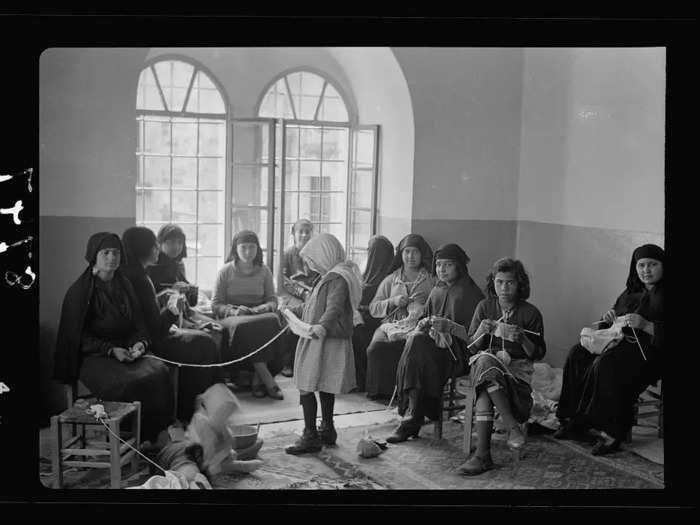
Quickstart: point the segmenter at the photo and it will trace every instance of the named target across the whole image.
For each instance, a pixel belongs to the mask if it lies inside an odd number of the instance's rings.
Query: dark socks
[[[300,396],[300,404],[302,405],[305,425],[305,428],[311,430],[316,430],[317,402],[315,394],[313,392],[301,395]]]
[[[325,426],[328,427],[333,427],[333,420],[334,406],[335,396],[336,395],[324,392],[320,392],[319,394],[321,406],[322,419]]]

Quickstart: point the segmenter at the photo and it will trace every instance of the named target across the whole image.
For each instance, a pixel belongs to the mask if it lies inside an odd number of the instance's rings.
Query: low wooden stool
[[[55,488],[61,488],[63,483],[63,467],[110,468],[110,488],[120,488],[121,478],[121,467],[130,460],[132,475],[138,471],[139,455],[126,444],[120,442],[115,436],[119,436],[127,443],[138,450],[140,446],[140,426],[141,404],[138,400],[131,403],[105,401],[101,403],[107,415],[102,420],[112,433],[108,432],[104,425],[83,407],[73,406],[59,415],[51,417],[52,447],[52,466]],[[87,442],[85,432],[87,426],[98,426],[107,440]],[[64,425],[79,426],[81,431],[64,442],[63,439]],[[131,419],[130,431],[121,431],[121,425],[127,419]]]

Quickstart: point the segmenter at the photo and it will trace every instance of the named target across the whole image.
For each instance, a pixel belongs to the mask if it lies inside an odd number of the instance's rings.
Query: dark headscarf
[[[94,278],[92,271],[96,256],[100,250],[108,248],[119,248],[123,253],[121,241],[115,233],[101,232],[92,235],[88,241],[85,257],[89,264],[78,279],[70,286],[63,300],[54,357],[54,378],[66,384],[73,384],[78,378],[82,360],[81,347],[81,339],[90,300],[92,296],[94,287]],[[141,320],[143,316],[141,308],[130,282],[123,276],[121,266],[115,272],[114,278],[126,293],[135,320]]]
[[[263,262],[262,250],[259,241],[257,234],[255,232],[248,230],[242,230],[234,235],[232,240],[231,247],[229,254],[225,261],[225,264],[232,261],[239,262],[239,257],[237,253],[237,248],[238,244],[247,243],[255,243],[257,247],[257,252],[253,262],[254,265],[258,266],[262,266]]]
[[[119,249],[123,260],[124,254],[124,249],[118,235],[107,232],[99,232],[91,236],[88,241],[85,256],[86,261],[92,266],[95,264],[97,254],[100,250],[107,249]]]
[[[431,248],[421,235],[412,233],[404,237],[397,246],[395,254],[389,273],[391,273],[399,268],[403,266],[402,253],[405,248],[410,247],[414,247],[420,250],[422,258],[422,267],[427,270],[431,267],[432,261],[432,252]]]
[[[389,272],[391,266],[394,253],[394,249],[392,244],[387,237],[376,235],[369,239],[368,248],[368,256],[365,270],[362,277],[362,298],[359,305],[367,306],[373,298],[379,285]]]
[[[447,259],[454,260],[458,266],[460,271],[460,276],[468,275],[468,270],[467,265],[470,261],[470,259],[464,250],[459,246],[455,244],[446,244],[439,247],[435,252],[432,263],[432,271],[433,275],[436,275],[436,261],[439,259]]]
[[[184,232],[180,226],[173,224],[166,224],[160,228],[157,237],[158,244],[161,245],[166,241],[170,239],[180,239],[183,244],[183,248],[180,254],[172,260],[178,261],[187,257],[186,241],[186,237]]]
[[[145,227],[132,227],[125,230],[122,236],[122,242],[124,246],[126,258],[125,265],[130,267],[135,266],[141,266],[141,261],[147,258],[150,254],[152,249],[157,243],[156,236],[153,231]]]
[[[626,284],[627,291],[632,292],[641,291],[645,288],[641,280],[640,280],[636,269],[636,265],[639,260],[643,258],[648,258],[657,260],[664,264],[664,250],[658,246],[653,244],[645,244],[635,249],[633,253],[630,265],[630,269]]]

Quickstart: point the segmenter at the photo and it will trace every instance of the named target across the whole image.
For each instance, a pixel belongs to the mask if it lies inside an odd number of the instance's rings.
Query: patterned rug
[[[390,434],[394,425],[377,425],[340,429],[337,446],[324,448],[320,453],[293,457],[284,452],[284,447],[297,439],[294,435],[282,435],[267,439],[260,453],[265,465],[254,473],[242,475],[218,475],[211,480],[212,486],[219,489],[313,489],[317,490],[478,489],[664,489],[664,467],[625,450],[603,457],[590,456],[590,447],[573,442],[555,440],[547,436],[530,436],[519,462],[514,462],[502,436],[495,433],[491,452],[498,467],[479,476],[466,477],[459,474],[458,468],[466,459],[461,449],[462,425],[447,421],[443,428],[443,440],[432,440],[433,425],[423,426],[420,439],[392,445],[377,458],[363,459],[356,454],[356,443],[367,432],[379,439]],[[108,488],[109,480],[107,471],[71,469],[64,474],[66,488]],[[144,468],[131,477],[125,468],[124,487],[142,484],[151,475],[144,461]],[[40,464],[40,476],[45,485],[50,483],[50,464],[42,460]]]

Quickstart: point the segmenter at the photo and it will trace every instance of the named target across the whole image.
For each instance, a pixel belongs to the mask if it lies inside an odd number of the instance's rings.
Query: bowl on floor
[[[247,425],[231,425],[229,428],[233,441],[233,447],[235,450],[248,448],[256,443],[258,435],[258,431],[255,426]]]

